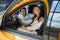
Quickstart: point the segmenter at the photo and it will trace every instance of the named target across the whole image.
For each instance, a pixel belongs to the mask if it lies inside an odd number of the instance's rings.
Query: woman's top
[[[28,30],[34,30],[39,29],[42,25],[44,21],[44,18],[41,18],[39,23],[36,17],[34,21],[31,25],[32,26],[28,26],[27,29]]]

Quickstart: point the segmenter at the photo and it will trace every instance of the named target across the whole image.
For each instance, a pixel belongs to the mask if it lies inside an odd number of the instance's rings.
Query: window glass
[[[60,12],[60,1],[55,11],[56,12]]]
[[[55,8],[57,3],[59,2],[57,1],[53,1],[52,6],[50,11],[53,12]]]
[[[60,15],[59,13],[54,13],[54,16],[53,13],[57,3],[59,2],[57,1],[53,1],[52,5],[48,18],[46,28],[45,34],[46,32],[47,36],[49,32],[49,40],[56,40],[57,40],[58,32],[56,29],[57,28],[59,28],[60,24],[59,26],[60,22],[59,23],[60,17],[59,19]],[[51,37],[52,36],[55,38],[51,39],[50,39]],[[52,22],[51,22],[51,18],[52,18]],[[50,25],[50,21],[51,23],[51,27]],[[53,19],[52,16],[52,14],[53,15]]]
[[[51,23],[51,27],[58,28],[60,28],[60,13],[54,13],[54,15]],[[50,13],[48,18],[47,25],[48,26],[49,26],[51,18],[53,13]]]
[[[6,10],[9,6],[14,0],[0,0],[0,26],[2,21],[2,16],[4,15],[7,10]]]
[[[9,16],[9,17],[7,17],[7,19],[5,20],[5,27],[18,31],[22,31],[22,32],[31,33],[31,34],[35,34],[35,35],[43,35],[43,32],[42,31],[43,31],[44,20],[45,20],[45,5],[42,2],[38,2],[34,4],[34,3],[31,3],[31,4],[24,6],[13,13],[12,13],[12,15]],[[40,29],[41,29],[41,32]],[[40,12],[40,11],[42,11]],[[37,16],[37,15],[39,15]],[[42,14],[41,13],[42,13]],[[41,14],[41,15],[40,14]],[[41,20],[41,21],[40,21]]]
[[[59,28],[60,24],[59,26],[60,22],[60,20],[59,22],[60,18],[59,19],[60,15],[59,13],[54,13],[51,25],[51,27]],[[59,1],[53,1],[52,8],[51,6],[51,11],[54,11],[54,9],[56,5],[58,2]],[[47,26],[49,26],[51,18],[53,13],[51,12],[49,15],[48,19]],[[55,12],[59,12],[60,11],[59,6],[60,8],[60,1],[59,3],[55,11]]]
[[[54,15],[51,23],[51,27],[58,28],[60,28],[60,13],[54,13]]]
[[[49,13],[47,24],[48,28],[49,27],[50,21],[53,13]]]
[[[3,10],[3,13],[14,0],[0,0],[0,12],[2,12]]]

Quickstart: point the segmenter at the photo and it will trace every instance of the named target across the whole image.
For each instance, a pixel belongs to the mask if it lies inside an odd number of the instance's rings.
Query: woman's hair
[[[34,20],[37,16],[34,12],[34,8],[37,7],[38,7],[40,11],[41,11],[39,16],[37,20],[39,21],[39,20],[42,16],[42,7],[40,6],[35,6],[34,5],[33,10],[34,15],[32,19],[34,22]]]

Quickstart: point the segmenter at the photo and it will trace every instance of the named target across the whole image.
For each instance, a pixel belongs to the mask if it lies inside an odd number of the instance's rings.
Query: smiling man
[[[26,8],[24,7],[20,9],[20,13],[21,12],[18,16],[18,17],[24,24],[29,25],[32,19],[33,15],[34,14],[30,14],[26,12]]]

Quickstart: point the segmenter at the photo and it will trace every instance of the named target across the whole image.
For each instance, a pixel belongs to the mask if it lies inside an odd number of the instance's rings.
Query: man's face
[[[21,13],[24,17],[26,15],[26,11],[27,10],[23,9],[22,8]]]

